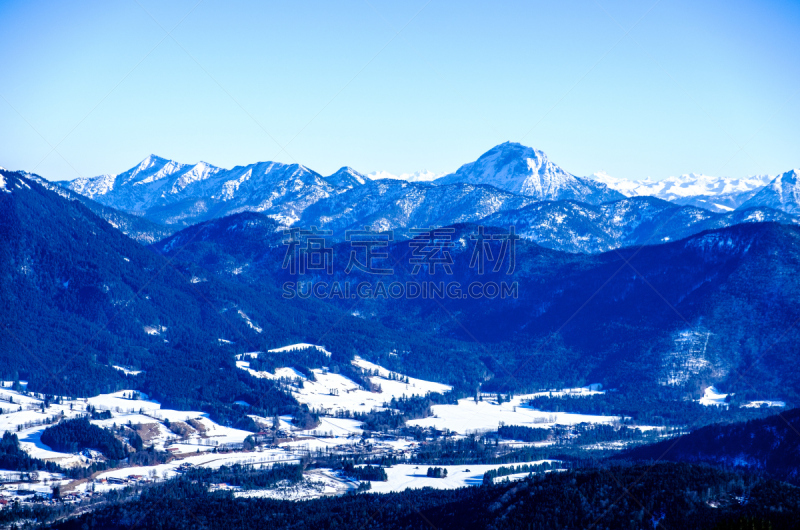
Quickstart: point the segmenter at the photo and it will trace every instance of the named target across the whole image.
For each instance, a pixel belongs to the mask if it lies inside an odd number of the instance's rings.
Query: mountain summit
[[[744,209],[764,206],[795,214],[800,213],[800,170],[794,169],[779,175],[774,179],[765,187],[740,206],[740,209]]]
[[[507,142],[495,147],[483,154],[477,161],[463,165],[456,172],[440,178],[433,182],[438,185],[458,183],[481,184],[491,185],[504,190],[542,200],[574,200],[596,204],[625,198],[622,194],[595,180],[578,177],[564,170],[549,160],[543,152],[517,143]]]

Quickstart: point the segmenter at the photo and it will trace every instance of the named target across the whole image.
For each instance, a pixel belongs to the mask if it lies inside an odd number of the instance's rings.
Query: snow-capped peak
[[[344,166],[333,174],[325,178],[325,180],[337,187],[343,187],[350,188],[356,185],[363,185],[367,179],[365,176],[348,166]]]
[[[205,162],[201,161],[180,176],[172,186],[173,193],[181,190],[192,183],[205,180],[211,176],[221,171],[221,169]]]
[[[569,173],[550,161],[544,152],[513,142],[506,142],[493,148],[482,155],[474,162],[463,165],[456,172],[436,180],[436,185],[446,185],[460,183],[491,185],[504,190],[544,200],[577,200],[595,204],[623,198],[621,194],[594,180],[581,178]]]
[[[800,213],[800,170],[793,169],[775,177],[771,182],[739,207],[745,209],[753,207],[762,207],[764,206],[795,214]]]

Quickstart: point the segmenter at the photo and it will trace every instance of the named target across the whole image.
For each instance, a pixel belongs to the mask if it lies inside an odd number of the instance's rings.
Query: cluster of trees
[[[558,464],[554,464],[550,462],[545,462],[538,464],[523,464],[515,466],[501,466],[495,469],[490,470],[484,473],[483,480],[483,484],[492,484],[495,478],[516,474],[525,473],[541,473],[547,470],[557,469],[559,468]]]
[[[745,421],[766,416],[773,412],[767,409],[753,408],[705,406],[695,401],[686,399],[685,392],[675,388],[663,387],[652,389],[643,388],[639,385],[622,385],[618,390],[599,395],[554,397],[546,396],[538,396],[527,401],[528,405],[538,410],[550,412],[567,412],[600,415],[617,415],[631,418],[638,423],[648,425],[687,426],[694,428],[715,423],[725,423]]]
[[[18,438],[16,434],[6,430],[0,440],[0,469],[25,472],[44,470],[51,472],[57,472],[62,470],[57,464],[51,462],[46,462],[32,457],[20,447]]]
[[[357,480],[364,481],[387,481],[388,477],[384,468],[378,465],[367,465],[356,467],[352,461],[347,461],[343,463],[342,469],[344,474]]]
[[[500,425],[497,432],[499,436],[505,439],[518,440],[528,442],[535,442],[553,439],[578,445],[592,444],[616,441],[639,441],[646,438],[648,434],[637,428],[624,425],[581,423],[573,426],[550,426],[546,428],[539,428],[515,425]]]
[[[314,380],[314,376],[310,369],[317,369],[328,365],[330,361],[328,355],[324,353],[317,348],[309,347],[311,348],[301,348],[284,351],[274,351],[266,353],[261,353],[256,356],[249,356],[245,358],[250,364],[250,368],[257,371],[263,371],[273,373],[277,368],[288,367],[293,367],[296,369],[308,379]]]
[[[303,465],[282,464],[278,463],[266,469],[250,464],[236,464],[229,466],[222,466],[217,469],[202,467],[191,468],[184,473],[184,477],[188,480],[195,480],[205,484],[226,483],[232,486],[238,486],[244,489],[270,488],[280,483],[293,484],[300,482],[303,478]]]
[[[387,403],[387,408],[380,411],[372,411],[364,413],[352,413],[346,410],[337,414],[342,417],[352,418],[362,422],[363,428],[373,431],[383,432],[404,427],[407,420],[426,418],[432,415],[432,406],[439,404],[456,404],[458,399],[467,395],[466,391],[459,391],[455,390],[447,393],[429,393],[424,396],[417,396],[393,398]]]
[[[511,425],[500,425],[497,432],[502,438],[530,442],[537,442],[547,440],[551,435],[550,429],[546,428],[534,428],[525,426]]]
[[[315,429],[320,423],[320,416],[318,412],[310,410],[306,404],[302,404],[293,411],[292,424],[301,429]]]
[[[90,423],[89,418],[82,417],[63,421],[44,430],[41,436],[41,441],[55,450],[65,452],[77,452],[83,449],[95,449],[111,460],[120,460],[125,458],[128,454],[125,444],[116,437],[113,432]]]
[[[426,472],[426,476],[432,478],[446,478],[448,474],[447,468],[437,467],[429,467]]]

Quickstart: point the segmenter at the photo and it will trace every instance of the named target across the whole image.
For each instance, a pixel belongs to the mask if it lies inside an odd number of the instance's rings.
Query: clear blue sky
[[[157,1],[50,2],[0,1],[0,166],[33,171],[54,180],[124,171],[151,153],[185,162],[205,161],[225,167],[265,160],[301,163],[326,175],[347,164],[362,172],[452,171],[502,141],[518,141],[542,150],[565,169],[581,176],[600,170],[625,178],[663,177],[692,171],[733,177],[785,171],[800,164],[800,1],[751,1],[483,1],[412,0],[393,2],[374,0],[285,2]]]

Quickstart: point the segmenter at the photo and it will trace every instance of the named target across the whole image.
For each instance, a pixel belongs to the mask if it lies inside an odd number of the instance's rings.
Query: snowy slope
[[[365,225],[377,230],[400,230],[395,236],[409,228],[435,226],[439,227],[462,222],[472,222],[500,211],[516,209],[533,203],[536,199],[519,195],[488,186],[457,183],[437,186],[425,183],[416,183],[386,179],[373,181],[319,201],[305,210],[299,224],[303,226],[316,226],[334,231],[334,234],[340,234],[349,229],[362,229]]]
[[[622,194],[595,180],[578,177],[569,173],[550,161],[543,152],[517,143],[506,142],[495,147],[482,155],[477,161],[463,165],[456,172],[435,180],[436,185],[443,185],[456,183],[487,184],[512,192],[542,200],[575,200],[595,204],[625,198]]]

